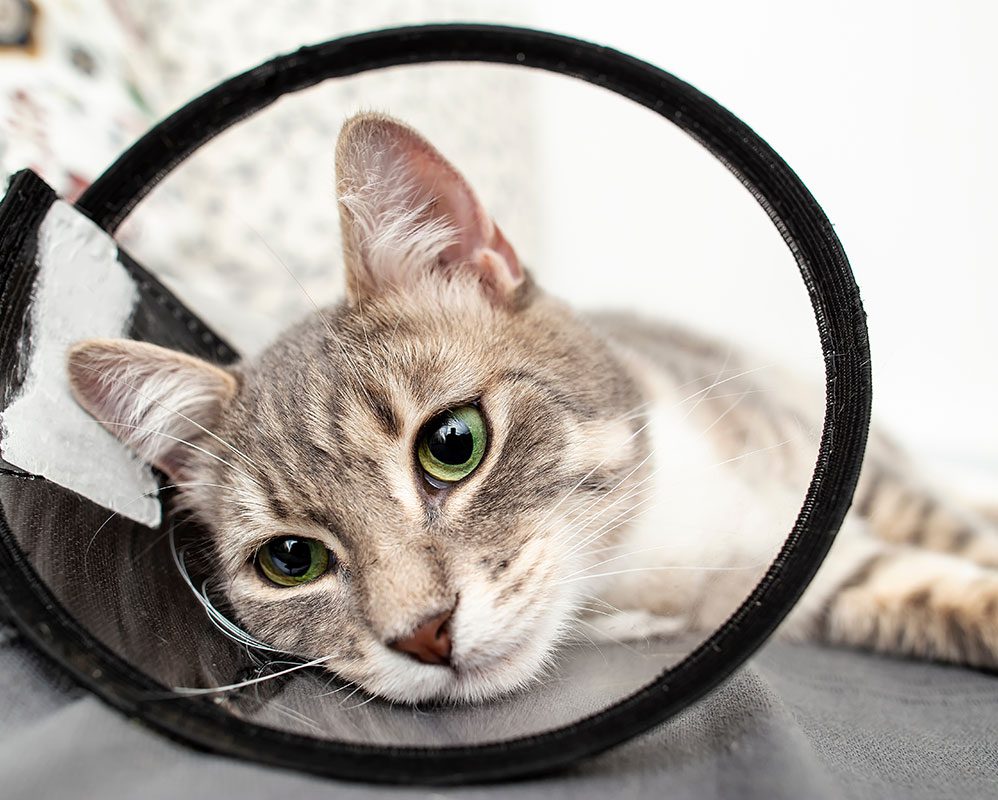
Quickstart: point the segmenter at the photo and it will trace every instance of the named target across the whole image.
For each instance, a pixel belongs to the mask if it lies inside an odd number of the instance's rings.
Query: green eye
[[[279,537],[269,541],[258,549],[256,559],[259,569],[268,580],[281,586],[293,586],[303,584],[318,578],[330,568],[330,554],[323,544],[316,540],[296,537]]]
[[[480,411],[474,406],[468,405],[443,412],[430,421],[421,432],[416,455],[430,482],[454,483],[470,475],[480,463],[485,452],[487,437],[485,421]]]

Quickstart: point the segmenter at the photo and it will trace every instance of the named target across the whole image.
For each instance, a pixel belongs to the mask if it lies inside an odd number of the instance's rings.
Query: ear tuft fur
[[[203,443],[209,428],[216,423],[223,407],[236,393],[236,380],[229,372],[194,357],[150,344],[126,340],[94,339],[78,343],[70,349],[67,364],[71,388],[77,401],[108,430],[144,460],[162,470],[176,481],[200,439]]]
[[[385,115],[361,114],[348,121],[340,134],[336,155],[337,185],[348,283],[347,293],[351,300],[412,283],[431,270],[452,269],[473,272],[496,298],[508,297],[523,281],[525,276],[517,256],[458,170],[413,129]]]

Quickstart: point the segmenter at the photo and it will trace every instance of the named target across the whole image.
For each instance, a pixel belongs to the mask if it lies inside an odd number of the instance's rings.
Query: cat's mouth
[[[501,626],[487,626],[482,619],[471,620],[459,618],[451,621],[452,648],[446,665],[419,664],[409,660],[400,665],[411,680],[403,693],[409,696],[392,698],[404,702],[443,702],[473,704],[498,700],[533,687],[555,662],[559,644],[562,640],[567,616],[548,608],[546,613],[531,614],[529,604],[525,613]]]
[[[379,677],[367,682],[367,690],[392,702],[409,704],[430,702],[470,704],[492,701],[515,693],[527,687],[546,666],[549,660],[548,648],[530,637],[523,637],[501,648],[474,647],[464,652],[455,650],[446,664],[417,663],[411,660],[401,663],[397,661]]]

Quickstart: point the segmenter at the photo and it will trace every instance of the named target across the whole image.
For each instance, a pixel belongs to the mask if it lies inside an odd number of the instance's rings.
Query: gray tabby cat
[[[226,369],[148,344],[97,339],[76,344],[69,357],[70,383],[79,402],[140,457],[164,471],[211,533],[225,598],[243,628],[271,646],[323,664],[372,694],[399,701],[484,699],[525,686],[548,666],[559,643],[581,624],[591,635],[609,638],[666,635],[713,628],[732,611],[770,561],[802,495],[792,476],[808,475],[814,456],[815,408],[793,382],[748,369],[732,349],[669,327],[612,316],[583,317],[538,287],[457,170],[413,130],[385,116],[365,114],[348,121],[340,136],[335,160],[348,280],[346,299],[288,331],[260,356]],[[787,636],[993,668],[998,666],[998,529],[928,486],[894,446],[874,434],[855,505],[824,568],[781,630]]]

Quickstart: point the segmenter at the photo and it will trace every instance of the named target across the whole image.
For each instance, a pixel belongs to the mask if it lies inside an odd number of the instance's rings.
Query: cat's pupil
[[[431,431],[427,443],[431,454],[441,463],[451,465],[462,465],[471,458],[474,450],[474,443],[473,436],[469,427],[465,422],[455,416],[449,414],[441,418],[440,423]]]
[[[289,577],[299,577],[307,573],[312,564],[312,550],[308,541],[291,537],[284,537],[270,541],[268,545],[268,551],[273,565],[282,573]]]

